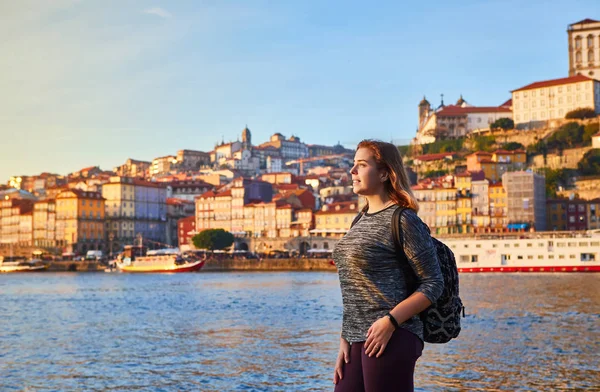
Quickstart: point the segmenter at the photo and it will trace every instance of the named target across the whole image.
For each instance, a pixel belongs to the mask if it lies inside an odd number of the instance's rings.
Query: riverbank
[[[335,271],[336,267],[330,262],[330,259],[309,259],[305,258],[293,259],[281,259],[267,258],[258,260],[256,259],[243,259],[220,259],[208,260],[201,271],[221,272],[230,271]],[[100,263],[92,261],[51,261],[46,271],[53,272],[98,272],[103,271],[107,267]]]
[[[207,261],[201,271],[335,271],[336,267],[330,262],[330,259],[310,259],[306,258],[292,259],[280,259],[267,258],[258,260],[256,259],[233,259],[211,260]]]

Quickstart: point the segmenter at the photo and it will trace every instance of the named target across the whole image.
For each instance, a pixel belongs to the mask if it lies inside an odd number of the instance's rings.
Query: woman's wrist
[[[396,319],[391,313],[392,312],[389,312],[384,316],[387,317],[394,329],[394,330],[398,328],[399,326],[399,324]]]

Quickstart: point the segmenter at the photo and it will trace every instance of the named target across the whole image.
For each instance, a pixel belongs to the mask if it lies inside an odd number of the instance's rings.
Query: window
[[[588,53],[588,62],[594,62],[594,52],[593,50],[589,50]]]
[[[587,38],[587,46],[588,48],[592,48],[593,46],[593,42],[594,40],[592,35],[589,35]]]
[[[575,48],[577,49],[581,49],[582,43],[581,41],[581,37],[576,37],[575,40]]]

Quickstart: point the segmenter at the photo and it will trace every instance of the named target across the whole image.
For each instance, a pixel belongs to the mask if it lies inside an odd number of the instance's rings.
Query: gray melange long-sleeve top
[[[376,320],[382,317],[407,297],[407,284],[397,256],[391,229],[393,213],[399,206],[393,205],[385,209],[371,214],[365,213],[338,243],[333,251],[333,257],[338,270],[342,295],[343,307],[342,337],[350,343],[366,341],[366,332]],[[431,302],[435,302],[443,291],[443,278],[429,230],[413,210],[407,209],[402,212],[401,227],[403,238],[403,245],[408,261],[418,280],[416,291],[423,293]],[[399,326],[415,334],[423,340],[423,326],[420,318],[416,315]]]

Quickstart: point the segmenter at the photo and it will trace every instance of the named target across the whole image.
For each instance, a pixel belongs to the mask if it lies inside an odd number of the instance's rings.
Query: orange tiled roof
[[[439,117],[448,116],[461,116],[466,115],[472,113],[495,113],[500,112],[509,113],[513,112],[509,108],[503,107],[463,107],[452,105],[445,106],[439,111],[435,114]]]
[[[583,75],[575,75],[575,76],[550,80],[535,82],[515,90],[512,90],[512,92],[515,92],[528,90],[546,87],[556,86],[561,85],[594,80],[590,78]]]

